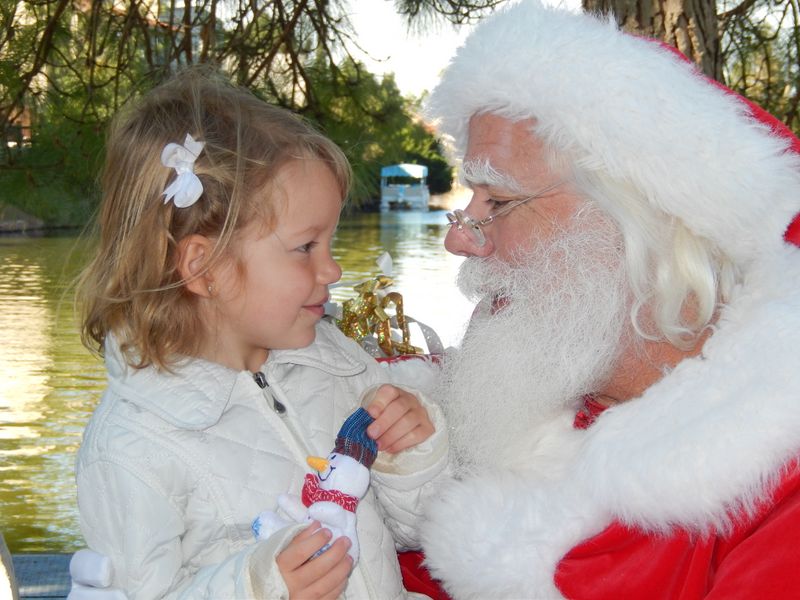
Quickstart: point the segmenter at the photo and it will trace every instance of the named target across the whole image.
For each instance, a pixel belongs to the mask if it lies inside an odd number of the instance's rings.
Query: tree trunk
[[[582,6],[585,11],[603,14],[613,13],[618,24],[626,31],[660,39],[677,48],[696,63],[706,75],[722,82],[722,68],[719,31],[715,0],[582,0]]]

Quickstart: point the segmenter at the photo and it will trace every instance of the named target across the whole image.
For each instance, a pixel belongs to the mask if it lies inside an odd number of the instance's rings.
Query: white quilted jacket
[[[318,324],[316,342],[304,349],[272,352],[263,369],[268,385],[262,390],[249,372],[237,372],[203,360],[191,360],[179,367],[173,375],[150,368],[137,370],[126,367],[112,338],[107,340],[106,359],[110,383],[86,430],[76,465],[81,527],[89,547],[111,557],[114,567],[114,586],[124,589],[130,598],[284,598],[289,596],[273,559],[303,527],[293,526],[280,531],[266,542],[255,542],[249,525],[261,510],[277,508],[276,498],[281,492],[299,493],[307,469],[306,455],[328,455],[342,421],[359,405],[362,392],[389,377],[358,345],[327,323]],[[433,480],[446,465],[446,431],[437,408],[426,403],[438,432],[422,445],[392,457],[381,454],[372,469],[372,485],[357,510],[361,557],[349,579],[345,598],[404,598],[395,551],[397,547],[418,547],[415,524],[419,503],[432,492]]]

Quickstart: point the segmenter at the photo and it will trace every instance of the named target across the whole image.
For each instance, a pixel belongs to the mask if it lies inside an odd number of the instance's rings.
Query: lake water
[[[12,552],[69,552],[82,546],[77,517],[73,468],[81,433],[106,383],[102,363],[81,346],[68,287],[86,257],[75,236],[53,237],[0,237],[0,362],[0,528]],[[434,327],[446,346],[458,342],[472,307],[454,287],[455,275],[461,260],[443,251],[442,241],[446,232],[444,211],[425,212],[367,213],[342,218],[333,251],[344,271],[342,281],[356,283],[380,274],[375,259],[385,250],[394,257],[394,289],[403,295],[406,314]],[[356,294],[349,285],[332,289],[332,299],[340,302]]]

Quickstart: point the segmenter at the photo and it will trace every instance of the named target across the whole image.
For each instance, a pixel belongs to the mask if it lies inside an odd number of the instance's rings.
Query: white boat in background
[[[381,210],[395,209],[414,210],[428,210],[430,194],[426,181],[428,170],[428,166],[413,164],[398,164],[382,167],[381,172]]]

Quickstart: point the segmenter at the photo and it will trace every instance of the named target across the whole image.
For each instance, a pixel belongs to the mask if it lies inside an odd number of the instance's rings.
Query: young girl
[[[76,466],[81,527],[90,547],[112,558],[115,584],[131,598],[191,597],[216,598],[374,597],[391,598],[404,596],[394,546],[414,546],[417,506],[446,461],[445,434],[437,411],[423,407],[416,393],[384,384],[369,398],[367,410],[376,420],[367,431],[382,451],[372,469],[372,487],[357,509],[361,558],[354,568],[347,554],[347,538],[339,538],[327,551],[309,560],[331,537],[316,524],[288,526],[265,541],[255,542],[250,526],[255,516],[265,509],[276,509],[280,492],[298,494],[307,470],[305,456],[327,454],[344,419],[359,406],[363,395],[382,381],[384,371],[355,343],[322,319],[329,286],[342,275],[330,248],[349,183],[349,167],[340,149],[297,117],[215,77],[188,71],[151,92],[135,107],[118,118],[110,134],[104,175],[98,253],[83,275],[79,287],[85,344],[104,353],[110,383],[86,430]]]

